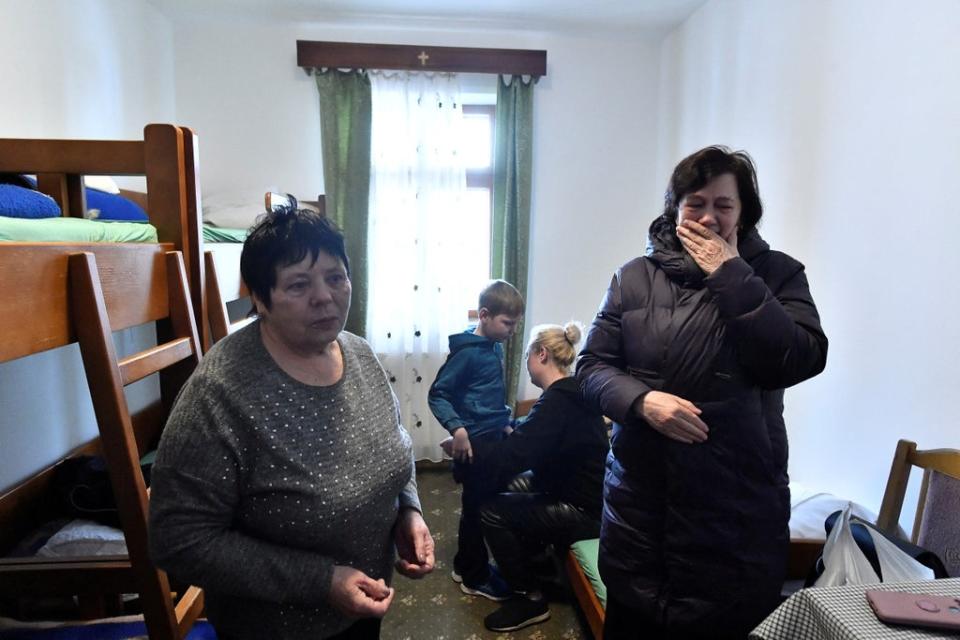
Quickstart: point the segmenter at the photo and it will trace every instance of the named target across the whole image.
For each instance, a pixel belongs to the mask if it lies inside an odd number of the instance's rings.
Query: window
[[[467,329],[467,312],[476,307],[478,294],[489,279],[493,167],[493,106],[465,106],[457,77],[443,74],[399,74],[371,73],[372,107],[369,280],[367,338],[384,367],[400,403],[401,420],[411,432],[416,459],[440,459],[438,443],[447,433],[431,415],[426,394],[448,351],[448,336]]]
[[[467,189],[463,221],[465,233],[476,239],[470,246],[469,262],[479,266],[469,286],[470,290],[479,291],[490,276],[490,238],[492,211],[493,173],[493,155],[495,124],[495,105],[471,105],[465,104],[462,109],[463,115],[463,134],[461,140],[461,154],[464,161]]]

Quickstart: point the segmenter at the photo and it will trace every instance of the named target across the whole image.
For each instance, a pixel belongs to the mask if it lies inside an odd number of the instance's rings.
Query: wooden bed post
[[[37,186],[38,190],[52,197],[59,204],[64,217],[86,218],[86,197],[83,176],[76,174],[55,174],[37,173]]]
[[[187,127],[180,127],[183,139],[185,163],[184,172],[186,183],[187,207],[187,219],[190,224],[183,224],[184,251],[194,314],[204,352],[209,349],[213,342],[208,321],[206,281],[204,270],[202,215],[198,169],[199,159],[198,137],[194,131]]]
[[[148,209],[151,221],[157,229],[159,242],[169,242],[182,252],[191,288],[191,300],[202,344],[207,345],[209,341],[204,294],[202,243],[202,226],[200,221],[199,186],[197,177],[198,157],[197,137],[192,130],[168,124],[149,124],[144,129],[144,149],[147,186]]]
[[[159,241],[173,243],[178,250],[183,250],[183,234],[181,230],[186,223],[187,198],[186,191],[186,181],[184,177],[183,137],[179,128],[173,125],[161,124],[149,124],[144,129],[144,160],[150,221],[157,229]]]

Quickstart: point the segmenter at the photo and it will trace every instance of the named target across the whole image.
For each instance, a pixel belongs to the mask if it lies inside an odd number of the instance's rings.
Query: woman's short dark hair
[[[349,278],[350,269],[343,236],[337,227],[324,216],[316,212],[303,209],[279,209],[261,216],[250,230],[244,243],[240,263],[241,275],[247,287],[267,308],[271,308],[271,291],[276,285],[277,269],[301,262],[308,254],[315,263],[320,250],[343,261]]]
[[[742,207],[740,222],[741,233],[745,233],[753,229],[762,218],[762,204],[760,199],[754,162],[746,151],[731,151],[727,146],[714,145],[702,149],[683,159],[675,168],[665,193],[663,214],[672,216],[676,221],[679,204],[683,197],[702,188],[713,178],[728,173],[733,174],[736,180]]]

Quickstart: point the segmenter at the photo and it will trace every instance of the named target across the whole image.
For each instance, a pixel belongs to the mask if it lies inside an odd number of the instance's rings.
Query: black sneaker
[[[517,596],[504,604],[496,611],[485,618],[484,623],[488,630],[500,632],[509,632],[546,621],[551,617],[546,600],[532,600],[522,596]]]

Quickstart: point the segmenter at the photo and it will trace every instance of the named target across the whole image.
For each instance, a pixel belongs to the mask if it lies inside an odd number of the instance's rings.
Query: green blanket
[[[149,224],[121,222],[103,222],[78,218],[64,217],[37,219],[24,219],[0,216],[0,241],[25,242],[71,242],[82,243],[101,242],[156,243],[158,239],[156,228]]]
[[[205,224],[203,227],[203,239],[207,242],[218,242],[241,243],[245,241],[248,229],[235,229],[210,226]]]
[[[598,565],[599,538],[585,540],[579,541],[571,545],[571,550],[584,573],[593,586],[594,591],[604,607],[606,607],[606,599],[607,597],[606,588],[600,577]]]

